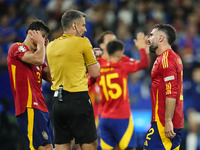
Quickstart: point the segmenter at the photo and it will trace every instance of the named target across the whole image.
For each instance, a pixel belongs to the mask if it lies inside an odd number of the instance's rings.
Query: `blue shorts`
[[[133,148],[137,147],[136,134],[134,130],[134,126],[132,118],[132,116],[131,115],[129,119],[113,119],[101,118],[100,123],[101,141],[101,148],[104,149],[114,149],[118,143],[120,148],[120,149]]]
[[[45,143],[52,143],[53,145],[53,131],[50,119],[50,115],[46,112],[43,112],[37,109],[30,108],[26,108],[26,111],[22,114],[16,117],[17,122],[19,127],[26,139],[28,143],[29,149],[35,149],[44,144]]]
[[[164,128],[161,123],[153,122],[151,125],[151,127],[147,133],[147,134],[144,145],[144,149],[151,150],[179,150],[181,141],[181,130],[183,129],[174,129],[174,131],[176,134],[176,136],[172,139],[171,140],[165,136]]]

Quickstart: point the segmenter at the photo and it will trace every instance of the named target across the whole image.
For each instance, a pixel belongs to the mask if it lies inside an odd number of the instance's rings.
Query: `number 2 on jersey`
[[[150,139],[152,138],[148,137],[154,133],[154,129],[152,127],[151,129],[150,127],[149,132],[146,137],[146,141],[145,141],[144,145],[148,146],[148,140],[152,140]]]
[[[148,137],[154,133],[154,129],[152,127],[149,131],[149,132],[146,137],[147,140],[152,140],[150,139],[152,138]]]
[[[112,99],[116,99],[120,97],[122,93],[122,90],[119,84],[115,83],[111,83],[111,80],[114,79],[118,78],[119,77],[118,73],[111,73],[113,74],[109,74],[101,76],[101,78],[99,82],[99,85],[102,86],[104,95],[107,101],[108,99],[109,101],[109,95]],[[117,92],[113,93],[113,89],[117,90],[115,91]],[[111,89],[109,90],[107,90],[107,87]]]

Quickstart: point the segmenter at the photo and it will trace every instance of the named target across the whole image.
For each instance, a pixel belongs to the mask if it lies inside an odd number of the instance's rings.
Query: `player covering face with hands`
[[[45,52],[48,42],[47,38],[50,32],[49,28],[40,20],[36,20],[31,22],[27,30],[26,38],[23,43],[16,43],[12,44],[9,50],[8,55],[7,61],[11,86],[14,98],[15,104],[15,114],[17,121],[19,127],[27,141],[29,149],[46,150],[53,150],[53,132],[51,124],[50,117],[44,98],[42,94],[42,79],[43,79],[51,83],[51,79],[50,72],[49,68],[45,62]]]

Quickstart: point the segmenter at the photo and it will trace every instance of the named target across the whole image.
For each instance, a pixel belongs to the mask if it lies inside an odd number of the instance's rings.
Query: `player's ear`
[[[162,42],[165,38],[165,36],[164,35],[160,35],[159,40],[159,42]]]
[[[105,49],[105,45],[106,44],[102,43],[99,45],[102,50]]]
[[[31,34],[32,30],[28,30],[28,34]]]

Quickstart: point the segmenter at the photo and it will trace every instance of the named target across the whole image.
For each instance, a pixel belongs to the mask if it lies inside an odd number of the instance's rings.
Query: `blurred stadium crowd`
[[[98,37],[103,31],[110,30],[114,32],[118,39],[122,40],[125,44],[125,55],[126,55],[135,59],[140,59],[139,51],[135,48],[133,40],[138,32],[141,31],[148,35],[154,25],[158,23],[167,23],[173,25],[177,31],[178,38],[172,48],[176,52],[180,55],[183,61],[184,69],[184,112],[186,121],[185,122],[185,133],[183,136],[181,149],[185,148],[184,144],[189,127],[187,121],[187,112],[188,108],[193,108],[200,112],[200,104],[199,100],[200,94],[200,0],[0,0],[0,77],[2,81],[4,76],[6,65],[6,59],[8,50],[10,45],[15,42],[21,42],[25,39],[27,26],[31,20],[36,18],[44,21],[51,28],[51,33],[49,37],[50,41],[62,35],[63,31],[60,22],[62,14],[67,10],[72,9],[76,9],[87,13],[86,22],[87,33],[84,35],[89,38],[94,48],[97,47],[96,41]],[[138,72],[130,75],[129,80],[129,87],[131,108],[135,111],[151,110],[150,93],[150,72],[156,56],[151,53],[151,63],[148,70]],[[8,108],[14,103],[13,99],[9,100],[10,99],[1,94],[0,99],[0,149],[16,149],[23,150],[25,147],[19,144],[24,142],[22,139],[15,138],[19,131],[15,125],[15,120],[11,109],[15,107]],[[49,107],[51,111],[51,93],[49,84],[44,83],[43,87],[45,99]],[[1,82],[9,85],[9,82]],[[10,144],[13,139],[14,144]],[[5,87],[2,83],[1,86]]]

